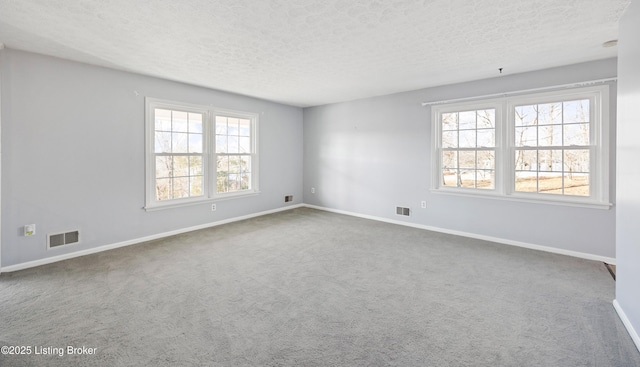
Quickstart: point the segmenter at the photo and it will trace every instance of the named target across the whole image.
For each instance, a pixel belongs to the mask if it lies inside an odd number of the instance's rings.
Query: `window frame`
[[[435,193],[479,197],[485,197],[498,199],[608,209],[613,205],[609,202],[609,159],[610,155],[609,98],[609,85],[603,85],[557,90],[539,93],[519,94],[498,98],[441,104],[432,106],[432,187],[431,191]],[[532,192],[520,192],[515,190],[515,154],[516,150],[515,133],[515,106],[571,101],[580,99],[590,99],[589,144],[590,155],[589,170],[589,183],[590,195],[586,196]],[[496,157],[495,188],[491,190],[487,189],[452,187],[442,185],[442,113],[448,113],[490,108],[496,107]]]
[[[500,121],[503,111],[498,100],[494,99],[478,101],[454,103],[438,106],[433,108],[433,115],[434,127],[434,146],[436,150],[433,162],[434,172],[438,172],[433,177],[432,187],[445,192],[474,194],[476,192],[491,196],[501,189],[502,178],[498,176],[502,174],[502,170],[498,167],[502,167],[502,161],[501,146],[502,142],[501,131],[498,127],[498,121]],[[494,172],[494,189],[488,189],[445,186],[441,184],[443,181],[442,171],[443,166],[442,161],[442,153],[445,149],[442,145],[442,135],[443,131],[441,121],[441,114],[483,110],[489,109],[495,110],[495,128],[494,145],[493,149],[495,153]],[[457,148],[460,149],[471,151],[471,148]],[[475,152],[486,150],[476,148]]]
[[[217,193],[217,169],[211,170],[216,174],[212,176],[211,195],[214,199],[220,200],[248,196],[259,193],[258,186],[259,175],[258,174],[259,165],[258,146],[258,121],[259,115],[256,113],[251,113],[226,109],[216,108],[212,110],[211,123],[211,153],[212,159],[211,163],[212,167],[216,164],[219,153],[216,152],[216,141],[215,137],[216,133],[215,129],[216,117],[221,116],[242,119],[248,119],[250,122],[250,137],[251,153],[247,154],[238,152],[236,155],[249,155],[251,158],[251,168],[250,177],[251,186],[249,189],[230,192]],[[225,155],[234,155],[233,153],[221,153]]]
[[[210,106],[145,97],[145,204],[144,209],[148,211],[214,202],[222,200],[251,196],[259,194],[259,165],[258,142],[258,124],[259,114],[214,107]],[[163,200],[156,200],[156,167],[155,136],[155,109],[165,109],[182,111],[190,113],[198,113],[203,115],[202,128],[203,150],[202,154],[203,168],[203,180],[202,195],[193,197]],[[250,189],[221,193],[217,193],[216,187],[217,169],[216,164],[217,160],[215,134],[215,124],[216,116],[222,116],[246,119],[250,120],[251,160],[251,185]]]

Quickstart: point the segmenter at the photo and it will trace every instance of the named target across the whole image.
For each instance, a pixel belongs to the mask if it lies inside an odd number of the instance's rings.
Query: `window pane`
[[[172,133],[172,148],[171,152],[174,153],[187,153],[188,151],[188,134],[186,133]]]
[[[459,168],[464,169],[475,169],[476,158],[475,154],[477,153],[474,151],[462,151],[458,153],[459,155]]]
[[[174,177],[183,176],[188,176],[189,174],[189,157],[185,156],[174,156],[173,159],[173,173]]]
[[[494,179],[495,175],[495,151],[477,148],[494,148],[496,144],[496,111],[493,107],[489,109],[471,110],[441,114],[442,134],[441,146],[443,150],[441,151],[442,167],[442,186],[472,188],[491,189],[495,187]]]
[[[538,125],[562,124],[562,103],[552,103],[548,104],[542,104],[538,105]]]
[[[458,155],[457,151],[443,151],[442,156],[442,165],[443,171],[446,171],[451,169],[455,169],[458,167],[457,162],[457,155]]]
[[[529,150],[516,150],[516,191],[535,192],[563,195],[589,195],[590,149],[567,149],[567,147],[588,146],[590,142],[589,99],[582,100],[534,105],[538,112],[538,124],[537,131],[538,139],[536,145],[534,132],[536,127],[527,128],[518,126],[526,125],[532,121],[526,121],[522,115],[529,115],[531,111],[527,111],[522,107],[515,108],[516,115],[515,142],[516,146],[522,146],[559,147],[555,149]],[[536,181],[537,190],[533,189],[532,181]],[[531,174],[523,171],[531,171]],[[533,173],[537,171],[535,178]]]
[[[476,127],[476,111],[466,111],[464,112],[460,112],[459,115],[459,128],[460,130],[467,129],[475,129]]]
[[[477,117],[478,115],[477,123],[477,127],[478,129],[489,128],[494,129],[496,125],[495,124],[495,109],[488,109],[486,110],[481,110],[477,111]]]
[[[240,137],[239,140],[239,152],[242,153],[251,153],[251,141],[249,137]]]
[[[533,146],[537,146],[537,129],[534,125],[534,127],[515,127],[515,145],[518,147]]]
[[[218,178],[217,186],[220,192],[230,192],[251,188],[246,186],[251,184],[250,178],[243,179],[244,176],[250,176],[251,171],[251,161],[249,156],[241,155],[237,153],[249,154],[252,153],[252,120],[244,118],[226,117],[224,119],[226,129],[219,129],[216,138],[217,147],[215,151],[219,154],[228,154],[225,161],[218,157]]]
[[[172,131],[177,132],[187,132],[188,130],[188,114],[187,112],[177,111],[172,111]]]
[[[600,92],[584,89],[584,96],[579,99],[562,92],[534,94],[521,97],[506,98],[502,101],[483,101],[497,105],[493,108],[473,109],[477,102],[461,107],[448,106],[435,108],[435,116],[440,120],[434,122],[433,131],[440,134],[435,153],[440,155],[441,170],[438,184],[443,187],[456,187],[474,189],[495,189],[511,181],[516,185],[496,194],[508,196],[511,191],[543,194],[587,196],[604,202],[606,194],[599,198],[600,191],[590,190],[589,184],[596,166],[606,172],[606,167],[597,159],[602,150],[599,141],[594,141],[593,136],[597,137],[600,129],[598,116],[591,116],[591,101],[599,101]],[[496,158],[506,156],[507,161],[513,161],[510,167],[497,166]],[[504,146],[498,137],[508,136],[511,140]],[[498,185],[495,181],[496,175],[505,181]],[[513,106],[511,111],[501,111],[508,106]],[[604,178],[598,178],[597,183],[604,182]],[[534,98],[538,99],[535,103],[528,103]],[[498,175],[497,170],[506,169]],[[526,103],[517,106],[518,101]],[[456,112],[451,108],[460,108]],[[506,122],[504,118],[513,118]]]
[[[232,182],[234,191],[237,191],[242,190],[242,176],[239,174],[230,174],[230,187]]]
[[[189,119],[189,124],[188,128],[189,132],[194,133],[202,133],[202,114],[196,113],[189,113],[188,117]]]
[[[181,198],[185,198],[189,196],[189,178],[187,177],[184,177],[180,178],[174,178],[173,181],[173,197],[174,199]]]
[[[459,147],[462,148],[475,148],[476,146],[476,131],[474,130],[463,130],[459,132],[460,136],[459,137]]]
[[[217,158],[217,170],[218,174],[221,174],[226,176],[229,170],[229,158],[226,156],[220,156],[218,157]]]
[[[227,134],[230,135],[235,135],[237,136],[239,132],[239,122],[237,118],[228,118],[228,129]]]
[[[458,186],[459,178],[458,172],[455,168],[450,170],[443,170],[443,186],[452,187],[456,187]]]
[[[537,192],[537,172],[515,172],[515,191],[520,192]]]
[[[238,156],[229,156],[228,159],[229,164],[228,169],[229,173],[240,173],[240,157]]]
[[[458,129],[458,125],[457,121],[458,114],[456,113],[444,113],[446,114],[442,114],[442,129],[443,131],[450,130],[456,130]]]
[[[216,116],[216,134],[225,135],[227,134],[227,118],[222,116]]]
[[[225,174],[218,174],[217,179],[216,192],[221,193],[228,192],[228,176]]]
[[[155,131],[155,144],[154,153],[171,153],[171,132],[163,132]]]
[[[515,160],[515,169],[521,171],[537,171],[537,151],[533,150],[516,150],[515,155],[516,153]]]
[[[495,129],[483,129],[477,131],[477,146],[480,147],[495,147]]]
[[[154,152],[160,155],[154,156],[156,200],[167,200],[185,198],[195,195],[202,195],[204,183],[203,178],[204,165],[202,156],[191,156],[187,154],[201,154],[204,150],[203,134],[204,114],[202,113],[156,108],[154,112],[155,119],[154,134]]]
[[[477,170],[477,182],[476,187],[480,189],[495,189],[495,170]]]
[[[541,150],[538,152],[539,162],[539,171],[558,172],[562,172],[563,168],[563,159],[562,150],[557,149],[555,150]]]
[[[228,176],[228,186],[229,184],[228,190],[231,192],[240,190],[241,186],[241,182],[240,180],[241,176],[239,174],[231,173]]]
[[[252,171],[251,166],[251,157],[249,156],[241,156],[241,172],[246,173],[250,172]]]
[[[462,170],[461,168],[460,173],[460,187],[469,188],[475,188],[476,186],[476,171],[474,170]]]
[[[589,123],[583,124],[576,124],[564,125],[564,145],[567,146],[577,145],[578,146],[584,146],[589,145]]]
[[[241,190],[245,190],[250,189],[251,185],[251,178],[250,174],[244,173],[243,173],[241,177]]]
[[[448,131],[442,133],[442,147],[445,148],[457,148],[458,146],[458,132],[456,131]]]
[[[247,119],[239,119],[239,135],[249,137],[251,134],[251,121]]]
[[[562,146],[562,125],[550,125],[548,126],[541,126],[538,128],[539,132],[539,136],[538,145],[541,146]]]
[[[172,157],[164,156],[156,156],[156,165],[155,169],[156,173],[156,178],[168,178],[172,176]]]
[[[589,180],[589,175],[586,173],[575,173],[573,174],[566,174],[564,177],[565,189],[564,191],[565,195],[588,196],[590,195]]]
[[[590,104],[588,99],[584,99],[586,100],[581,100],[564,102],[563,107],[564,105],[564,123],[575,123],[590,122]]]
[[[564,159],[565,171],[571,173],[576,172],[588,173],[590,164],[589,150],[566,150],[564,154]]]
[[[537,106],[520,106],[515,108],[515,126],[533,126],[537,125]]]
[[[494,170],[495,168],[495,152],[493,151],[478,151],[477,154],[477,168],[479,169]]]
[[[161,200],[167,200],[172,198],[172,186],[171,184],[172,180],[168,178],[166,179],[157,179],[156,182],[156,199],[160,201]]]
[[[193,176],[191,177],[190,178],[190,195],[193,196],[201,196],[202,194],[202,186],[203,180],[202,176]]]
[[[202,175],[203,173],[203,162],[202,157],[197,156],[193,156],[189,158],[189,175],[192,176]]]
[[[230,153],[238,153],[239,151],[239,140],[238,136],[234,136],[230,135],[229,134],[227,142],[228,144],[227,152]]]
[[[538,186],[538,191],[542,193],[557,194],[563,194],[563,177],[562,173],[546,172],[539,173]]]
[[[202,153],[203,151],[203,145],[202,134],[189,134],[189,140],[188,145],[189,153]]]
[[[155,130],[160,131],[171,131],[171,111],[163,109],[154,109],[155,121]]]
[[[224,153],[228,152],[227,143],[227,136],[225,135],[216,135],[216,153]]]
[[[150,178],[151,182],[147,181],[147,190],[156,191],[155,198],[151,195],[146,204],[151,207],[159,200],[173,200],[204,195],[214,190],[210,185],[215,184],[215,192],[224,192],[254,189],[252,185],[253,175],[258,171],[252,165],[254,144],[257,116],[250,114],[240,114],[236,117],[215,115],[215,110],[205,106],[195,107],[180,104],[176,102],[171,104],[180,107],[164,107],[166,103],[159,101],[147,102],[146,106],[152,112],[145,121],[148,137],[153,140],[146,157],[146,168],[155,171],[155,177]]]

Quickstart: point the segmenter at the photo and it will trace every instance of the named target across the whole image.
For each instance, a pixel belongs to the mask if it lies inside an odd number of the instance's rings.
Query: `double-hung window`
[[[252,160],[253,155],[252,132],[252,119],[242,114],[225,113],[215,116],[215,141],[216,163],[216,193],[220,194],[238,192],[249,190],[252,186]]]
[[[222,110],[211,107],[146,98],[146,209],[151,210],[159,208],[185,205],[220,199],[254,194],[258,192],[258,180],[257,131],[258,115],[252,113]]]
[[[580,99],[558,100],[547,103],[531,103],[517,104],[512,107],[514,122],[514,192],[542,193],[558,195],[589,197],[591,189],[590,181],[591,159],[597,152],[591,150],[591,118],[590,110],[591,102],[589,98]]]
[[[432,106],[434,158],[433,187],[436,192],[491,196],[514,199],[593,206],[608,207],[609,174],[608,87],[602,86],[509,97],[499,99]]]
[[[456,187],[482,190],[495,189],[496,155],[496,112],[500,110],[491,105],[478,108],[454,108],[449,111],[445,110],[439,115],[441,127],[441,168],[440,173],[441,185],[445,187]]]

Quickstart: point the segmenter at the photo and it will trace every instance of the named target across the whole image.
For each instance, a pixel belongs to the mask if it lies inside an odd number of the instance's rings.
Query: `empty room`
[[[375,0],[180,0],[0,0],[0,366],[640,366],[640,171],[640,3],[630,0],[513,1]]]

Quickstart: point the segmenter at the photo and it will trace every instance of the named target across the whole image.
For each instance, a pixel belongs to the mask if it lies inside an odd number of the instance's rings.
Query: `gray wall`
[[[421,107],[421,102],[468,97],[606,78],[616,76],[616,59],[610,59],[558,68],[486,80],[419,90],[410,92],[304,109],[304,199],[305,203],[329,208],[456,231],[607,257],[615,257],[615,211],[609,210],[538,204],[436,194],[430,193],[431,171],[431,124],[430,107]],[[615,83],[611,88],[611,149],[615,149]],[[412,207],[414,216],[408,218],[394,215],[396,205]],[[614,192],[615,154],[611,154],[611,201],[615,198]],[[427,209],[420,209],[420,200],[428,201]],[[317,193],[310,193],[313,186]]]
[[[284,207],[284,194],[294,194],[294,204],[302,203],[302,146],[303,130],[301,109],[228,93],[7,49],[0,51],[0,70],[2,74],[2,267],[126,241],[175,230]],[[247,198],[219,201],[216,212],[212,212],[207,204],[150,212],[144,211],[144,100],[146,96],[259,113],[260,184],[261,194]],[[46,234],[81,229],[81,244],[46,251]],[[37,236],[22,237],[22,226],[31,223],[37,224]]]
[[[618,198],[616,227],[618,264],[617,268],[616,299],[636,333],[640,332],[640,192],[640,163],[640,60],[640,3],[634,2],[629,7],[620,23],[619,50],[619,89],[618,154],[618,185],[617,192]],[[636,343],[640,349],[640,340],[636,338]]]

